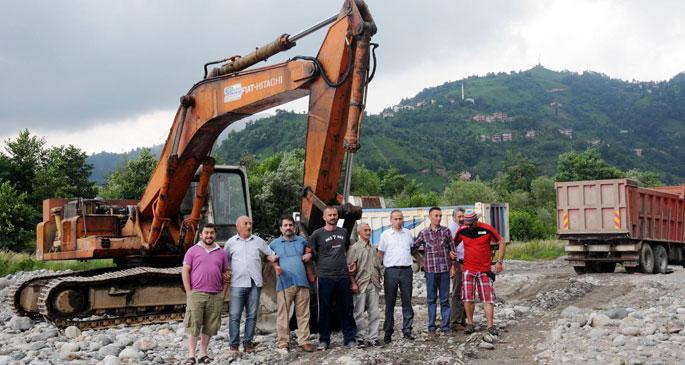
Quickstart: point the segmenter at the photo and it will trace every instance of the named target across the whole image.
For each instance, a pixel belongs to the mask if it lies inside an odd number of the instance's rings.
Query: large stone
[[[611,324],[612,322],[611,318],[606,315],[599,313],[592,313],[590,321],[590,325],[593,327],[603,327]]]
[[[0,278],[0,289],[4,289],[9,286],[12,285],[12,282],[9,280],[5,278]]]
[[[121,363],[120,359],[118,357],[111,355],[107,355],[104,359],[103,361],[103,365],[120,365]]]
[[[642,336],[646,336],[651,335],[655,333],[657,328],[656,327],[654,324],[648,323],[640,329],[640,333]]]
[[[561,316],[567,318],[572,318],[580,314],[584,314],[582,310],[580,308],[573,306],[568,306],[561,312]]]
[[[33,326],[33,322],[30,318],[26,317],[18,316],[12,316],[8,324],[10,328],[19,331],[25,331],[29,329]]]
[[[517,305],[512,309],[517,312],[523,314],[528,313],[531,309],[531,307],[522,305]]]
[[[113,339],[111,336],[103,334],[102,334],[95,336],[94,340],[100,343],[104,346],[111,344],[115,341]]]
[[[81,331],[78,327],[74,326],[68,326],[64,331],[65,336],[70,339],[73,339],[81,335]]]
[[[135,349],[134,347],[129,346],[120,352],[118,357],[121,359],[137,359],[139,360],[145,357],[144,353]]]
[[[15,360],[10,356],[9,356],[4,355],[0,356],[0,365],[6,365]]]
[[[152,338],[148,337],[144,337],[135,341],[134,345],[133,345],[137,350],[144,351],[150,350],[156,347],[158,345],[157,344]]]
[[[80,350],[80,345],[77,343],[65,343],[61,346],[60,351],[60,355],[62,359],[67,360],[72,360],[79,357],[75,354]]]
[[[114,344],[110,344],[102,347],[98,350],[98,355],[102,358],[106,357],[108,355],[116,356],[121,352],[121,348]]]
[[[676,313],[679,314],[685,314],[685,307],[680,307],[676,309]]]
[[[629,315],[630,312],[626,309],[625,308],[615,307],[616,308],[611,308],[605,311],[606,317],[607,315],[610,319],[619,320],[625,318]]]
[[[639,334],[640,333],[640,329],[636,327],[630,326],[624,326],[626,327],[622,327],[619,332],[623,335],[626,336],[635,336]]]
[[[127,334],[121,334],[116,336],[116,344],[121,347],[125,347],[131,345],[135,340],[134,336]]]
[[[627,338],[623,335],[617,335],[613,340],[612,342],[614,346],[622,346],[626,344]]]
[[[485,341],[481,341],[478,347],[482,349],[490,349],[490,350],[495,348],[495,345],[491,343]]]
[[[590,337],[593,338],[598,338],[606,336],[609,332],[605,329],[599,328],[593,328],[590,332]]]
[[[42,341],[50,339],[58,336],[59,335],[59,331],[55,328],[53,327],[49,327],[51,328],[47,328],[32,336],[31,335],[30,341]]]

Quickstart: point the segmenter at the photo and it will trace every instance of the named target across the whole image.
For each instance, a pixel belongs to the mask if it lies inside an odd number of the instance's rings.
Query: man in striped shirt
[[[428,317],[428,329],[429,333],[434,334],[437,328],[435,323],[436,319],[437,305],[436,303],[439,292],[441,315],[441,329],[444,333],[449,331],[449,323],[450,311],[449,298],[450,274],[453,274],[452,265],[452,261],[449,254],[452,249],[452,237],[448,228],[441,225],[442,213],[440,207],[432,207],[429,211],[429,215],[430,225],[421,231],[414,243],[414,249],[423,252],[424,258],[423,264],[425,272],[427,291]]]

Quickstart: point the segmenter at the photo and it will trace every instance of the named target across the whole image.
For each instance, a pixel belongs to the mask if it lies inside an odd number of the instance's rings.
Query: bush
[[[505,259],[524,260],[528,261],[533,260],[537,260],[554,259],[565,255],[565,243],[562,241],[536,241],[521,243],[515,243],[508,245],[505,257]]]
[[[520,241],[528,241],[534,239],[541,239],[546,237],[546,230],[544,225],[540,219],[534,214],[527,211],[519,210],[513,210],[510,215],[510,234],[513,240]]]

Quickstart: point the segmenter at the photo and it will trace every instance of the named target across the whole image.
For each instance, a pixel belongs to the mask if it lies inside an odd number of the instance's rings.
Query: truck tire
[[[658,245],[654,247],[653,251],[654,253],[654,274],[666,274],[668,267],[668,254],[666,250],[663,246]]]
[[[653,273],[654,269],[654,254],[651,246],[647,243],[643,243],[640,251],[639,258],[639,264],[640,270],[644,273],[649,274]]]

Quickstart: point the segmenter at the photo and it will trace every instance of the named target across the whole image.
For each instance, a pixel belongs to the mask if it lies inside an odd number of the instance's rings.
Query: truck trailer
[[[614,272],[617,263],[621,264],[627,272],[658,273],[666,273],[669,265],[685,265],[685,185],[650,188],[639,187],[636,181],[628,179],[603,180],[560,182],[555,183],[557,205],[557,234],[560,239],[569,241],[566,246],[567,258],[578,274],[601,272]]]

